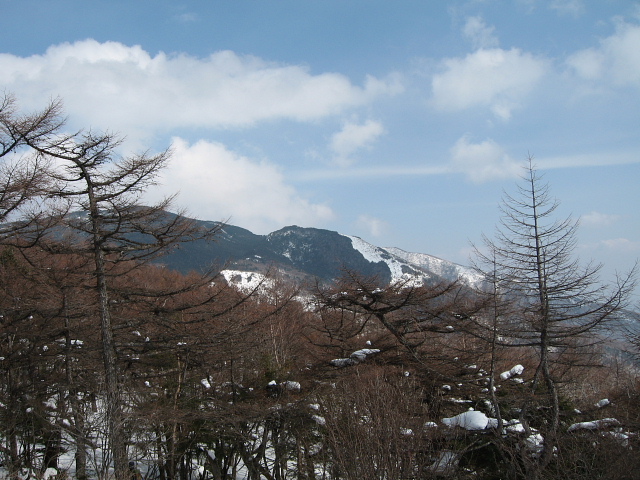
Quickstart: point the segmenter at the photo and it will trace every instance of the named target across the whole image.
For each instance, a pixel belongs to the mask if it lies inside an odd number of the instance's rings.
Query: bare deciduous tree
[[[368,322],[375,321],[395,337],[398,342],[412,353],[427,340],[425,334],[429,332],[444,332],[454,317],[454,300],[459,285],[455,282],[445,282],[429,286],[415,285],[411,279],[402,280],[386,285],[374,278],[366,278],[355,272],[347,271],[344,276],[337,281],[335,285],[328,288],[317,287],[316,298],[321,310],[343,310],[362,315],[360,329],[365,328]]]
[[[22,114],[18,112],[16,99],[11,95],[5,93],[0,99],[0,162],[0,223],[4,223],[0,229],[1,239],[5,241],[18,233],[23,233],[25,226],[30,224],[34,217],[39,216],[37,209],[28,210],[29,202],[42,193],[48,180],[47,172],[48,164],[46,159],[31,147],[49,144],[58,137],[65,121],[62,115],[62,105],[60,100],[54,100],[41,111],[31,114]]]
[[[117,155],[121,140],[109,133],[97,135],[90,132],[62,138],[52,138],[47,142],[36,143],[26,139],[27,144],[45,158],[55,160],[58,166],[49,173],[52,181],[46,192],[48,196],[65,202],[56,227],[44,235],[39,245],[51,253],[72,253],[90,258],[92,263],[91,275],[95,282],[93,287],[97,300],[105,375],[107,418],[116,478],[124,479],[127,473],[128,464],[116,348],[113,335],[112,308],[110,293],[112,279],[162,253],[180,242],[199,236],[206,236],[212,233],[198,230],[194,223],[182,216],[166,213],[171,205],[171,197],[151,207],[140,204],[141,194],[153,184],[158,173],[170,159],[170,151],[165,151],[155,155],[142,154],[125,157]]]
[[[560,409],[559,388],[562,370],[557,367],[566,361],[575,361],[581,347],[598,340],[596,331],[614,318],[625,305],[634,284],[634,272],[618,278],[617,283],[610,288],[603,287],[597,278],[602,266],[589,263],[584,267],[575,256],[577,222],[569,218],[557,221],[553,216],[559,204],[550,195],[548,185],[543,183],[530,156],[523,180],[516,195],[505,195],[501,209],[502,215],[495,240],[485,237],[486,251],[476,250],[479,264],[484,264],[487,277],[493,279],[493,290],[503,298],[515,304],[515,308],[509,308],[510,326],[501,321],[502,335],[510,336],[515,345],[533,347],[538,355],[537,366],[530,388],[532,399],[543,391],[549,412],[544,421],[544,449],[537,461],[527,463],[527,478],[539,478],[540,473],[552,460],[560,423]],[[521,416],[525,426],[531,402],[524,402]]]

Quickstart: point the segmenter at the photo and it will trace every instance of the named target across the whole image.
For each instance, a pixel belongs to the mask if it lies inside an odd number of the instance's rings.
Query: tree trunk
[[[91,181],[87,177],[90,203],[90,210],[93,232],[93,244],[99,311],[101,326],[101,343],[103,360],[105,371],[106,405],[106,414],[110,448],[113,458],[113,465],[116,480],[127,480],[128,472],[128,462],[120,388],[118,380],[118,368],[110,312],[107,279],[105,263],[105,255],[102,248],[102,239],[100,233],[100,214],[98,206],[93,198]]]
[[[87,474],[86,467],[87,465],[86,442],[85,435],[86,437],[84,418],[83,413],[79,411],[79,407],[77,399],[71,401],[73,412],[76,433],[75,444],[75,455],[76,477],[77,480],[87,480]]]
[[[116,480],[127,480],[128,462],[121,396],[118,381],[118,373],[108,302],[108,298],[104,270],[104,262],[102,258],[102,252],[96,252],[96,263],[100,265],[98,272],[99,303],[100,307],[103,363],[105,367],[106,409],[108,426],[109,440]]]

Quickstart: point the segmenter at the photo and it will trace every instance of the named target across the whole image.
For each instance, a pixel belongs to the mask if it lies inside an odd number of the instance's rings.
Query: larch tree
[[[43,110],[27,114],[20,112],[15,96],[3,92],[0,96],[0,238],[2,265],[0,275],[4,276],[1,287],[3,299],[0,314],[2,349],[16,352],[14,340],[19,339],[22,346],[29,345],[32,352],[35,347],[32,331],[24,325],[42,320],[43,316],[35,315],[35,305],[28,301],[22,302],[19,298],[31,297],[28,292],[18,290],[28,284],[29,280],[15,278],[14,274],[23,272],[23,267],[17,258],[18,254],[12,245],[23,246],[27,243],[33,243],[34,237],[25,242],[25,235],[37,220],[43,219],[43,215],[36,201],[46,188],[48,181],[48,162],[33,146],[47,144],[54,138],[59,136],[65,122],[60,100],[52,100]],[[9,452],[4,452],[11,476],[15,475],[20,464],[16,430],[20,417],[8,409],[6,418],[11,426],[4,428],[10,445]],[[4,362],[7,366],[6,389],[10,394],[10,403],[19,402],[19,397],[11,390],[28,364],[21,361],[22,351],[14,364]],[[24,396],[33,396],[33,392],[28,392]]]
[[[502,297],[510,302],[508,321],[490,322],[493,341],[498,341],[496,333],[509,337],[506,344],[533,348],[537,354],[537,364],[530,388],[530,398],[546,398],[545,408],[549,411],[541,425],[544,430],[544,448],[537,458],[523,458],[527,478],[540,478],[542,472],[552,460],[560,424],[560,399],[559,388],[562,382],[560,365],[575,358],[584,347],[597,341],[596,332],[615,319],[620,310],[624,308],[634,284],[634,271],[617,278],[617,282],[610,287],[603,286],[598,279],[602,265],[589,263],[584,265],[575,257],[577,222],[569,218],[557,220],[555,214],[559,204],[550,194],[548,185],[543,182],[530,157],[516,195],[505,194],[501,208],[501,219],[494,239],[484,238],[485,249],[476,249],[477,265],[484,265],[487,278],[491,278],[493,298]],[[521,411],[521,420],[530,435],[528,419],[533,409],[530,400],[524,400]]]
[[[55,138],[60,138],[60,134],[65,122],[62,112],[62,105],[60,100],[51,101],[43,110],[29,114],[19,113],[16,98],[6,92],[0,99],[0,239],[5,243],[19,234],[23,234],[26,226],[30,225],[35,218],[41,217],[39,209],[30,208],[31,202],[42,193],[48,180],[47,172],[48,168],[47,159],[31,147],[47,145]]]
[[[411,353],[426,341],[425,333],[430,332],[446,331],[445,326],[451,322],[454,302],[459,286],[457,282],[443,282],[428,286],[417,285],[410,278],[404,279],[385,285],[376,278],[366,278],[353,271],[347,271],[331,287],[316,286],[315,297],[319,311],[330,310],[343,310],[363,315],[364,320],[363,325],[372,320],[376,321]]]
[[[168,213],[172,199],[168,198],[152,206],[144,206],[141,202],[142,194],[155,183],[157,175],[170,159],[170,150],[155,155],[143,154],[121,157],[118,153],[121,143],[119,138],[109,133],[99,134],[89,132],[69,136],[53,137],[47,142],[26,142],[53,165],[49,174],[51,181],[45,194],[62,204],[57,226],[41,236],[39,245],[52,253],[83,255],[91,261],[90,275],[92,279],[100,325],[102,358],[104,363],[107,430],[116,478],[122,480],[127,476],[128,464],[126,432],[113,323],[110,290],[114,278],[158,256],[180,242],[199,236],[209,235],[213,232],[199,230],[195,223],[181,216]]]

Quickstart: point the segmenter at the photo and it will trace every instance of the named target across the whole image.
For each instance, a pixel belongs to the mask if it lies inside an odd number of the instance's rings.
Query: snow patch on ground
[[[301,389],[301,385],[299,382],[295,381],[286,381],[282,383],[282,385],[286,390],[295,392],[299,392]]]
[[[451,476],[456,472],[459,461],[459,457],[457,453],[453,451],[449,450],[442,450],[439,454],[432,465],[429,468],[429,470],[438,475],[447,476]]]
[[[605,418],[599,420],[575,423],[570,426],[567,431],[570,432],[578,430],[596,430],[607,427],[616,426],[620,424],[618,420],[614,418]]]
[[[500,374],[500,378],[503,380],[507,380],[517,375],[521,375],[524,371],[524,367],[522,365],[518,364],[513,367],[508,371],[506,371]]]
[[[219,273],[224,277],[228,284],[232,285],[244,292],[251,292],[262,285],[266,287],[266,286],[270,285],[270,281],[261,273],[235,270],[223,270]]]
[[[326,424],[326,420],[324,417],[317,415],[312,415],[311,417],[315,422],[317,424],[321,426],[323,426]]]
[[[472,431],[477,430],[483,430],[488,427],[490,423],[489,418],[482,412],[474,410],[469,410],[453,417],[443,418],[441,422],[450,427],[460,427],[464,429]]]
[[[335,359],[330,361],[330,364],[337,367],[344,367],[354,365],[363,361],[366,360],[367,356],[375,354],[381,351],[378,349],[374,349],[366,348],[355,351],[351,354],[349,358],[341,358]]]

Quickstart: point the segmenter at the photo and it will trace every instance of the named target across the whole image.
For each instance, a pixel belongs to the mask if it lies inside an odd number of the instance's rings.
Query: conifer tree
[[[39,208],[30,208],[32,201],[42,193],[48,180],[47,172],[49,166],[46,158],[31,147],[49,144],[56,138],[60,138],[60,134],[65,122],[62,112],[61,100],[53,100],[41,111],[30,114],[19,113],[16,99],[11,94],[4,94],[0,99],[0,240],[5,243],[24,233],[26,227],[32,224],[35,218],[41,218]]]
[[[492,279],[492,289],[510,303],[508,321],[501,323],[501,333],[514,345],[533,348],[537,354],[537,365],[530,387],[531,398],[543,396],[546,400],[544,407],[550,411],[541,424],[544,428],[544,448],[537,460],[524,462],[528,478],[539,478],[542,471],[552,460],[560,423],[560,400],[559,387],[562,381],[560,365],[587,351],[584,347],[597,341],[597,332],[616,318],[618,313],[625,307],[634,284],[634,271],[617,278],[617,283],[607,288],[598,281],[602,265],[590,263],[584,265],[575,257],[577,222],[568,217],[560,220],[554,218],[559,204],[550,194],[549,188],[538,173],[530,156],[522,181],[515,195],[505,194],[501,208],[502,216],[494,239],[484,238],[486,250],[476,249],[478,264],[486,266],[485,276]],[[527,420],[534,407],[528,400],[522,404],[521,419],[527,430],[531,433]]]
[[[152,206],[141,205],[141,196],[155,181],[157,175],[170,159],[169,150],[154,155],[144,154],[121,157],[118,152],[121,142],[119,138],[109,133],[99,134],[88,132],[71,136],[55,137],[44,143],[26,143],[56,167],[49,174],[51,180],[46,192],[47,196],[56,200],[61,207],[56,226],[39,235],[39,246],[50,252],[85,256],[91,263],[90,274],[93,281],[92,289],[95,294],[101,335],[101,346],[105,377],[106,414],[110,446],[116,477],[119,480],[126,478],[128,465],[122,395],[118,367],[110,293],[114,276],[121,275],[155,257],[181,242],[197,236],[206,236],[214,233],[199,230],[193,222],[180,215],[168,214],[172,199],[168,198]]]

